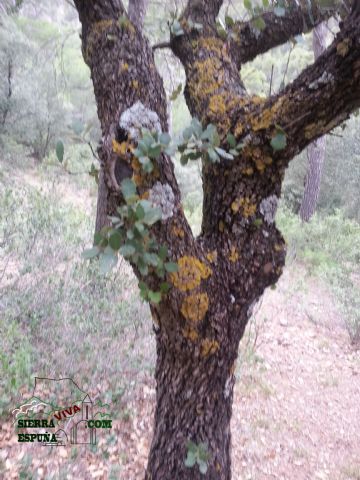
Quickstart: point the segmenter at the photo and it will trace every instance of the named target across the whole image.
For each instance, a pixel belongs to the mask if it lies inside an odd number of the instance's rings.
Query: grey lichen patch
[[[126,110],[121,114],[119,122],[119,126],[129,134],[132,139],[136,141],[140,140],[141,136],[141,129],[147,129],[153,131],[161,132],[161,126],[159,118],[157,113],[147,108],[138,100],[136,103]]]
[[[175,197],[172,189],[169,184],[161,184],[160,182],[156,182],[152,189],[150,190],[149,195],[149,200],[153,205],[161,210],[162,214],[162,220],[164,221],[173,216]]]
[[[277,209],[278,202],[278,198],[276,195],[272,195],[262,200],[260,204],[260,212],[263,216],[264,219],[266,223],[271,224],[274,222]]]
[[[325,84],[333,81],[334,80],[334,76],[330,73],[326,71],[324,71],[320,77],[314,81],[309,84],[309,89],[314,90],[318,89],[320,87]]]

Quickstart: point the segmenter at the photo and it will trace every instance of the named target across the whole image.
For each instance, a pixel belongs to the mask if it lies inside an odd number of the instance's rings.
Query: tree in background
[[[315,212],[319,196],[320,190],[323,166],[326,152],[326,141],[325,137],[320,137],[311,144],[307,149],[308,163],[308,168],[305,180],[305,187],[299,213],[302,221],[309,221]],[[323,53],[326,47],[326,25],[322,23],[313,30],[313,46],[315,61]]]
[[[146,474],[146,479],[230,479],[230,429],[235,365],[239,343],[254,306],[267,287],[277,283],[285,262],[285,241],[275,225],[274,218],[286,167],[294,156],[345,120],[360,104],[360,8],[357,2],[344,20],[339,33],[327,51],[278,94],[265,98],[248,94],[239,75],[240,65],[320,23],[329,15],[315,2],[277,2],[274,9],[254,10],[250,2],[245,3],[254,16],[250,21],[237,22],[227,18],[227,30],[216,23],[222,0],[189,0],[181,16],[172,20],[169,47],[182,63],[186,74],[185,98],[192,116],[199,118],[184,133],[180,148],[183,163],[201,157],[204,199],[201,234],[194,237],[184,215],[172,160],[167,119],[167,102],[161,78],[155,65],[153,51],[141,29],[143,15],[130,20],[120,0],[74,0],[82,26],[82,47],[84,58],[90,68],[103,136],[99,151],[105,195],[103,207],[114,223],[96,236],[91,255],[100,255],[100,266],[113,266],[119,252],[130,261],[138,278],[142,296],[149,301],[156,334],[157,356],[156,373],[157,391],[154,433]],[[137,0],[130,0],[130,11],[136,12]]]

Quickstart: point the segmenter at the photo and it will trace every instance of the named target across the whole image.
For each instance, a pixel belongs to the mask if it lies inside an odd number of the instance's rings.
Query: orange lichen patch
[[[226,105],[226,101],[225,92],[220,93],[222,94],[217,94],[212,96],[210,99],[209,104],[209,108],[210,112],[217,115],[222,116],[226,113],[227,110]]]
[[[202,37],[198,40],[197,45],[200,49],[204,49],[213,54],[228,61],[230,61],[227,51],[226,45],[224,41],[217,37],[212,36],[210,37]]]
[[[271,157],[269,156],[264,156],[264,155],[261,149],[257,147],[253,148],[247,147],[244,151],[244,156],[247,158],[251,159],[255,164],[257,170],[261,173],[265,170],[267,165],[271,165],[273,161]]]
[[[207,113],[210,120],[211,121],[217,124],[217,127],[220,134],[227,134],[231,127],[230,113],[237,107],[240,97],[234,95],[230,95],[227,91],[223,91],[223,92],[212,95],[209,100]]]
[[[134,156],[131,162],[131,166],[133,170],[133,174],[132,179],[134,181],[135,185],[140,186],[143,184],[143,178],[141,172],[142,168],[140,163],[138,159],[135,157]]]
[[[273,163],[273,159],[269,156],[265,156],[263,160],[266,165],[271,165]]]
[[[201,355],[202,357],[206,357],[215,353],[220,348],[219,344],[216,340],[205,338],[205,339],[201,341]]]
[[[255,104],[256,105],[260,105],[266,102],[266,98],[258,96],[259,95],[253,95],[251,98],[251,103]]]
[[[215,250],[211,252],[206,253],[206,257],[210,263],[216,263],[217,261],[217,251]]]
[[[209,306],[209,301],[207,293],[199,293],[197,294],[193,294],[186,297],[183,302],[181,308],[181,312],[184,317],[191,322],[197,325],[205,316]]]
[[[235,127],[234,132],[235,137],[238,138],[242,135],[243,131],[243,125],[241,121],[238,121]]]
[[[199,335],[197,331],[193,328],[187,327],[186,328],[182,330],[183,336],[188,339],[194,342],[198,339]]]
[[[231,207],[232,211],[236,214],[241,208],[241,212],[244,217],[247,218],[255,214],[257,207],[257,205],[251,201],[250,197],[241,197],[243,198],[239,198],[232,202]]]
[[[209,94],[213,94],[223,85],[224,79],[224,75],[221,61],[217,58],[206,58],[204,61],[195,61],[193,68],[194,75],[189,84],[189,89],[192,94],[201,98],[207,97]]]
[[[347,38],[345,39],[337,45],[337,52],[339,56],[345,57],[349,51],[349,50],[351,43],[351,39]]]
[[[124,62],[125,63],[121,63],[120,66],[120,71],[127,71],[129,70],[129,66],[128,63]]]
[[[249,121],[252,127],[253,131],[257,131],[269,128],[272,124],[276,123],[276,118],[280,115],[280,111],[284,101],[284,98],[280,97],[270,108],[264,109],[260,114],[250,115]]]
[[[172,232],[176,237],[180,238],[184,238],[185,234],[184,230],[176,225],[175,224],[172,228]]]
[[[231,246],[229,258],[230,261],[234,263],[239,259],[239,255],[235,247],[233,246]]]
[[[195,288],[200,285],[202,279],[208,278],[212,273],[211,269],[195,257],[189,256],[183,256],[178,261],[178,265],[179,269],[176,273],[171,273],[170,276],[172,282],[175,287],[182,291],[186,291],[191,290]]]
[[[241,172],[245,175],[250,176],[254,173],[254,169],[252,167],[248,167],[244,169]]]
[[[129,146],[127,142],[125,141],[121,143],[117,142],[116,140],[112,140],[112,146],[113,152],[122,157],[125,157]]]
[[[255,162],[256,167],[259,172],[262,173],[263,173],[266,168],[266,165],[262,159],[256,159]]]

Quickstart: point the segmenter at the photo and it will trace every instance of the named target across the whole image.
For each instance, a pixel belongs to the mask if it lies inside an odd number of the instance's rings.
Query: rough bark
[[[319,196],[323,165],[325,159],[326,147],[326,142],[325,137],[320,137],[308,147],[307,151],[308,161],[308,166],[305,181],[305,186],[299,213],[302,220],[308,222],[315,212]],[[326,26],[322,23],[315,28],[313,32],[313,47],[315,59],[319,58],[325,49],[326,47]]]
[[[229,38],[231,56],[238,66],[252,60],[259,54],[264,53],[270,49],[283,44],[292,38],[300,34],[309,31],[331,16],[335,9],[322,9],[317,3],[312,2],[310,8],[308,2],[300,2],[292,0],[285,12],[284,16],[278,16],[272,11],[264,13],[262,17],[265,23],[265,28],[262,30],[258,30],[253,26],[252,21],[244,22],[236,22],[232,29],[232,34]]]
[[[143,26],[147,8],[148,0],[129,0],[128,15],[130,20],[133,24],[139,26],[137,27],[141,29]]]
[[[138,27],[131,22],[117,22],[126,14],[120,0],[75,0],[82,25],[82,45],[84,57],[91,70],[103,139],[99,152],[104,180],[108,193],[107,214],[124,202],[118,187],[122,178],[132,175],[140,195],[147,195],[156,182],[170,186],[175,198],[172,216],[156,224],[150,231],[160,244],[167,243],[171,260],[178,261],[179,271],[167,277],[172,288],[159,305],[151,305],[157,348],[157,399],[154,433],[146,474],[146,479],[230,479],[230,424],[234,366],[240,341],[253,306],[268,286],[274,284],[281,274],[285,259],[285,243],[274,222],[277,202],[285,169],[291,158],[315,139],[338,124],[360,104],[360,70],[359,19],[355,14],[345,22],[332,47],[279,95],[266,100],[248,95],[239,77],[237,61],[232,58],[229,43],[218,36],[215,20],[222,3],[218,0],[190,0],[180,20],[185,34],[171,39],[171,48],[183,64],[187,80],[185,95],[190,111],[206,125],[211,122],[217,126],[223,147],[227,148],[226,137],[231,131],[245,146],[235,160],[203,165],[204,210],[201,235],[195,240],[185,219],[180,202],[180,194],[170,159],[163,154],[151,175],[140,170],[132,154],[120,156],[113,151],[113,140],[120,142],[129,141],[128,134],[118,127],[120,115],[139,101],[158,115],[163,131],[167,130],[166,100],[163,85],[155,66],[152,50]],[[207,443],[209,456],[207,475],[200,475],[198,467],[186,468],[184,464],[187,440]],[[278,124],[285,129],[288,144],[282,151],[274,152],[270,143]],[[192,28],[189,19],[203,24],[201,32]],[[145,280],[156,287],[156,279],[149,276]]]

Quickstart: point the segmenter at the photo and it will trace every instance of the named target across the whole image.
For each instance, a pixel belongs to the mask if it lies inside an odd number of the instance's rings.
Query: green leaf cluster
[[[185,466],[189,468],[193,468],[197,464],[199,468],[200,473],[204,475],[207,473],[209,456],[208,447],[206,443],[199,443],[198,445],[191,441],[187,442],[187,456],[185,460]]]
[[[175,272],[178,264],[166,261],[168,253],[166,246],[159,246],[150,232],[150,227],[161,219],[161,211],[155,207],[147,200],[140,199],[136,191],[136,184],[128,178],[121,182],[121,190],[126,203],[118,208],[115,216],[110,218],[112,225],[104,227],[100,232],[96,234],[94,239],[95,247],[85,251],[83,255],[87,259],[99,257],[101,273],[106,274],[117,264],[118,253],[135,265],[141,275],[145,277],[150,273],[154,273],[162,281],[159,291],[152,291],[143,280],[139,285],[142,298],[149,301],[157,303],[161,300],[162,293],[167,293],[169,285],[164,281],[166,272]]]
[[[152,160],[157,160],[162,153],[164,153],[170,156],[174,154],[174,149],[170,146],[171,138],[168,133],[159,133],[155,131],[151,132],[146,129],[142,129],[142,137],[139,141],[137,147],[134,151],[134,155],[137,157],[143,168],[146,173],[152,173],[154,166]]]
[[[205,161],[212,163],[216,163],[221,161],[221,159],[229,160],[233,160],[235,156],[239,153],[240,145],[236,145],[236,140],[230,146],[231,151],[229,152],[220,147],[220,137],[215,126],[212,124],[208,124],[204,130],[202,125],[198,119],[193,118],[189,127],[188,127],[183,131],[181,139],[177,147],[178,150],[181,154],[180,161],[182,165],[186,165],[189,160],[197,160],[201,158]],[[231,140],[235,140],[235,137],[230,136]]]

